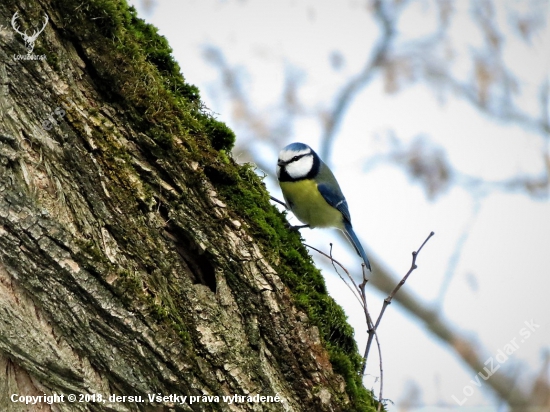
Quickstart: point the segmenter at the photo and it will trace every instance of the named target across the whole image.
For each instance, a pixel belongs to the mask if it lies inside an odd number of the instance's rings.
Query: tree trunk
[[[327,296],[323,280],[300,242],[299,235],[288,230],[284,217],[270,205],[263,185],[250,167],[236,165],[228,155],[235,136],[203,107],[196,87],[185,83],[165,41],[121,2],[112,0],[81,1],[76,0],[1,2],[0,12],[0,411],[138,410],[253,411],[370,411],[375,403],[357,375],[360,365],[352,331],[339,307]],[[43,27],[45,14],[50,18],[30,53],[20,33],[31,33]],[[25,404],[25,396],[46,396],[57,394],[58,399],[30,398],[36,405]],[[134,399],[115,398],[111,395],[142,396]],[[9,24],[17,11],[15,25]]]

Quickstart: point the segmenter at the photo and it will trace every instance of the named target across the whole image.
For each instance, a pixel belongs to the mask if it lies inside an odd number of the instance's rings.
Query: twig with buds
[[[427,242],[435,233],[432,231],[425,240],[422,244],[417,251],[412,251],[412,261],[411,266],[406,274],[396,286],[385,300],[380,313],[376,322],[373,332],[369,331],[369,336],[363,358],[363,374],[366,368],[366,364],[372,342],[373,336],[377,329],[381,321],[383,315],[387,307],[391,302],[394,296],[405,283],[408,278],[413,271],[417,268],[416,261],[418,255],[424,246]]]
[[[380,324],[383,315],[387,307],[399,290],[405,283],[412,272],[417,268],[416,261],[418,255],[426,243],[435,233],[431,232],[418,249],[412,252],[412,263],[409,270],[384,301],[381,311],[374,325],[367,305],[365,289],[368,280],[366,276],[364,263],[362,265],[363,275],[363,279],[362,283],[358,285],[352,277],[347,269],[339,262],[332,257],[332,244],[330,245],[331,249],[330,254],[325,253],[316,248],[306,244],[305,246],[316,251],[330,260],[336,272],[348,287],[351,291],[362,307],[364,312],[368,328],[368,340],[363,358],[362,375],[364,375],[368,357],[373,338],[376,338],[376,342],[378,350],[379,356],[380,384],[378,412],[382,408],[383,390],[383,368],[382,357],[379,339],[376,331]],[[353,286],[353,289],[350,285],[338,270],[336,266],[339,266],[346,274],[348,279]]]

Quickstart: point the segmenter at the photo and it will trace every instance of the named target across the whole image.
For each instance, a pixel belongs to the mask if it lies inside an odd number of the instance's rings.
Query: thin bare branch
[[[354,286],[357,288],[357,286],[353,280],[348,270],[339,262],[332,257],[332,242],[330,245],[331,251],[330,255],[329,255],[314,247],[307,244],[303,245],[315,251],[324,256],[330,260],[336,272],[352,293],[356,298],[362,307],[362,303],[357,293],[360,290],[354,291],[353,289],[349,284],[343,277],[337,269],[335,265],[338,265],[346,274]]]
[[[417,251],[412,251],[412,261],[410,269],[397,285],[394,288],[387,298],[384,301],[382,308],[375,325],[374,326],[372,334],[369,330],[369,335],[364,355],[363,374],[365,371],[367,362],[370,349],[372,342],[373,336],[377,329],[380,323],[387,306],[390,304],[394,296],[405,283],[411,273],[417,268],[416,261],[418,255],[424,246],[427,242],[434,234],[433,230],[422,244]]]
[[[378,349],[379,357],[379,364],[380,380],[379,399],[378,407],[377,411],[380,412],[381,411],[383,396],[383,365],[381,348],[378,335],[375,333],[376,344]]]
[[[345,267],[339,262],[334,259],[332,255],[332,242],[330,245],[330,254],[328,255],[316,248],[306,244],[305,245],[331,260],[331,262],[336,272],[358,300],[363,310],[368,328],[369,337],[374,336],[375,335],[379,354],[380,368],[380,382],[381,380],[379,399],[381,402],[383,393],[383,378],[382,355],[377,334],[370,315],[367,304],[365,291],[365,287],[368,281],[366,274],[366,269],[364,263],[362,265],[363,279],[362,283],[358,285]],[[335,265],[340,266],[344,271],[355,288],[358,293],[357,295],[347,281],[340,274]],[[361,375],[365,375],[366,359],[364,359]]]

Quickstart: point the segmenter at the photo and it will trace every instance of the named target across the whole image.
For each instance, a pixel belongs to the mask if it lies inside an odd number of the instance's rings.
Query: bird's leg
[[[286,210],[290,210],[286,204],[287,203],[283,202],[276,198],[272,196],[270,196],[270,199],[280,204],[285,207]],[[293,230],[298,230],[304,228],[308,228],[311,226],[307,225],[301,225],[295,226],[291,225],[290,228]]]
[[[281,201],[278,199],[272,196],[270,196],[270,199],[280,204],[285,207],[285,209],[289,210],[288,209],[288,207],[285,202]]]

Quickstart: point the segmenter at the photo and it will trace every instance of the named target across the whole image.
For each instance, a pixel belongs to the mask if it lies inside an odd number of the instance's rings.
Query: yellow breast
[[[320,227],[335,227],[341,229],[343,228],[343,218],[341,212],[329,205],[318,191],[316,182],[312,180],[303,180],[294,182],[279,182],[287,204],[299,220],[305,224],[308,224],[311,228]]]

